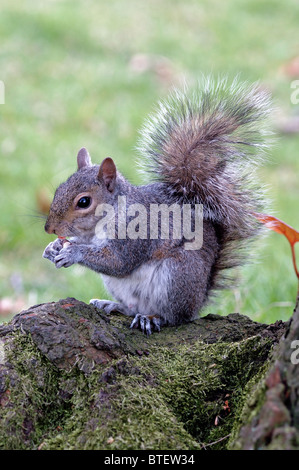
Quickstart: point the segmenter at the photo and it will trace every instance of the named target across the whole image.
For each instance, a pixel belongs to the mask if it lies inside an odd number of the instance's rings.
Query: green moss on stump
[[[0,449],[153,449],[157,450],[200,449],[213,445],[213,449],[225,449],[248,396],[244,392],[248,383],[253,384],[259,379],[272,347],[274,338],[259,334],[231,342],[225,341],[207,343],[208,336],[194,337],[192,332],[199,324],[186,325],[180,329],[169,328],[147,339],[138,331],[132,331],[127,328],[128,319],[117,315],[109,318],[99,315],[92,307],[68,298],[61,303],[38,306],[22,314],[2,330],[0,373]],[[210,340],[224,324],[223,319],[214,318],[204,324],[212,330]]]

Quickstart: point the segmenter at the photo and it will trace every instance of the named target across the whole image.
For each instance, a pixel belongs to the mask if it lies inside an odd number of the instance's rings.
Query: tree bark
[[[69,298],[57,302],[34,306],[15,316],[11,322],[0,326],[0,449],[76,449],[143,450],[247,449],[264,448],[299,448],[298,430],[299,422],[299,376],[297,368],[293,342],[299,335],[299,303],[290,322],[267,325],[254,322],[244,315],[232,314],[225,317],[211,314],[186,325],[166,328],[147,337],[139,331],[129,329],[131,319],[117,314],[109,316],[75,299]]]
[[[299,359],[297,351],[299,351],[299,292],[293,316],[288,324],[285,332],[274,351],[266,373],[254,387],[254,397],[251,397],[251,402],[245,405],[242,416],[242,423],[239,427],[231,446],[232,449],[247,449],[292,450],[299,449]]]

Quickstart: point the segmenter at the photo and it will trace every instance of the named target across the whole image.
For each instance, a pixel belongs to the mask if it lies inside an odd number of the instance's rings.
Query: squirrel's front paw
[[[61,250],[57,256],[55,256],[54,263],[57,269],[58,268],[64,267],[66,268],[81,261],[82,259],[82,254],[78,246],[74,244],[69,244],[69,245],[61,249]]]
[[[59,253],[62,250],[63,246],[64,240],[57,238],[56,240],[48,244],[44,251],[42,256],[47,259],[54,263],[55,258]]]

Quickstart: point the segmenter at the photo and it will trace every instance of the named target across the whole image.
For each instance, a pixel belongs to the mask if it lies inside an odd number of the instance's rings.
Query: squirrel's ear
[[[90,166],[92,165],[91,158],[86,148],[81,148],[78,153],[77,158],[77,160],[78,170],[86,166]]]
[[[104,159],[100,166],[98,174],[98,178],[103,181],[109,191],[111,192],[114,190],[116,177],[116,167],[113,160],[109,157],[105,159]]]

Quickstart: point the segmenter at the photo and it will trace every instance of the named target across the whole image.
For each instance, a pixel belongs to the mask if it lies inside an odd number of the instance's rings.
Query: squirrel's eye
[[[88,208],[90,206],[91,202],[91,198],[86,196],[87,197],[82,197],[78,200],[77,205],[78,208]]]

